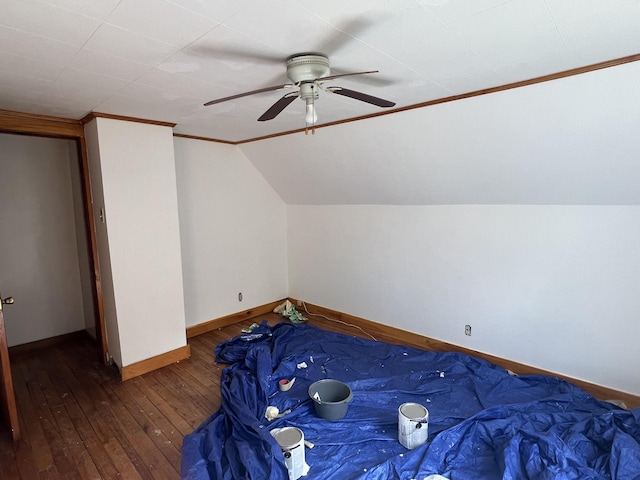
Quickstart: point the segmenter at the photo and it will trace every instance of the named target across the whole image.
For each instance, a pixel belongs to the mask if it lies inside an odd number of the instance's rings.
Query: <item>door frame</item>
[[[0,398],[3,417],[0,420],[6,420],[11,431],[13,441],[16,442],[21,438],[16,401],[12,379],[12,375],[7,343],[5,325],[3,314],[2,297],[0,293],[0,389],[1,393]]]
[[[76,120],[17,112],[0,109],[0,133],[9,133],[74,140],[77,146],[80,164],[84,218],[85,216],[86,233],[89,243],[91,267],[93,271],[92,293],[94,301],[95,325],[98,360],[103,364],[108,364],[107,354],[108,350],[104,313],[104,309],[96,231],[96,223],[93,206],[93,199],[89,168],[89,163],[83,124],[80,120]]]

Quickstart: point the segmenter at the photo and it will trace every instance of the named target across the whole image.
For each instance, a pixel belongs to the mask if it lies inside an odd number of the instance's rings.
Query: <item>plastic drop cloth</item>
[[[501,368],[465,354],[424,351],[332,333],[306,325],[280,324],[271,328],[264,323],[249,334],[239,336],[216,347],[217,361],[232,364],[223,371],[221,384],[222,404],[220,409],[184,440],[182,451],[182,478],[191,480],[220,479],[289,480],[282,453],[269,431],[275,427],[296,426],[315,447],[304,452],[311,471],[302,479],[421,480],[436,474],[451,480],[506,479],[640,479],[640,409],[629,411],[598,401],[575,386],[557,378],[542,376],[513,376]],[[344,419],[332,422],[317,417],[307,391],[310,384],[325,377],[348,382],[354,394]],[[398,407],[407,401],[423,404],[429,411],[428,443],[409,451],[398,442]],[[266,406],[275,406],[282,412],[291,408],[291,413],[271,422],[265,419]],[[278,389],[279,379],[297,378],[291,390],[283,392]]]

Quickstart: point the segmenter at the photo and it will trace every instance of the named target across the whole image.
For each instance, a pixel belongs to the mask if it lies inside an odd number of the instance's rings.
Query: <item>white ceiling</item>
[[[394,101],[401,107],[504,84],[640,53],[640,0],[325,0],[318,2],[287,0],[268,2],[253,0],[0,0],[0,109],[80,119],[91,111],[176,123],[175,132],[230,141],[239,141],[304,127],[304,104],[297,100],[273,121],[259,122],[255,120],[284,93],[277,90],[206,107],[202,106],[209,100],[286,82],[284,60],[291,54],[315,50],[329,55],[334,73],[378,69],[380,74],[342,78],[331,83]],[[317,104],[319,124],[371,114],[381,109],[352,99],[324,93]]]

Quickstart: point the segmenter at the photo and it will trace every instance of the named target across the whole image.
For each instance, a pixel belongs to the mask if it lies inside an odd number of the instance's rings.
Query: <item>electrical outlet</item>
[[[465,325],[465,335],[470,336],[471,336],[471,326],[469,325]]]
[[[243,296],[242,292],[239,292],[238,295],[238,301],[241,302],[242,302],[243,298]]]

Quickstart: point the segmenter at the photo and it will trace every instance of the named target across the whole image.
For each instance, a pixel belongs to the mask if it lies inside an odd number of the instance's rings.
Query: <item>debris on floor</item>
[[[287,318],[293,323],[302,323],[308,320],[298,311],[297,311],[294,305],[287,299],[285,302],[275,308],[272,312],[280,314],[283,317]]]
[[[253,323],[250,327],[246,328],[244,328],[240,331],[243,333],[250,333],[256,328],[260,326],[256,323]]]

